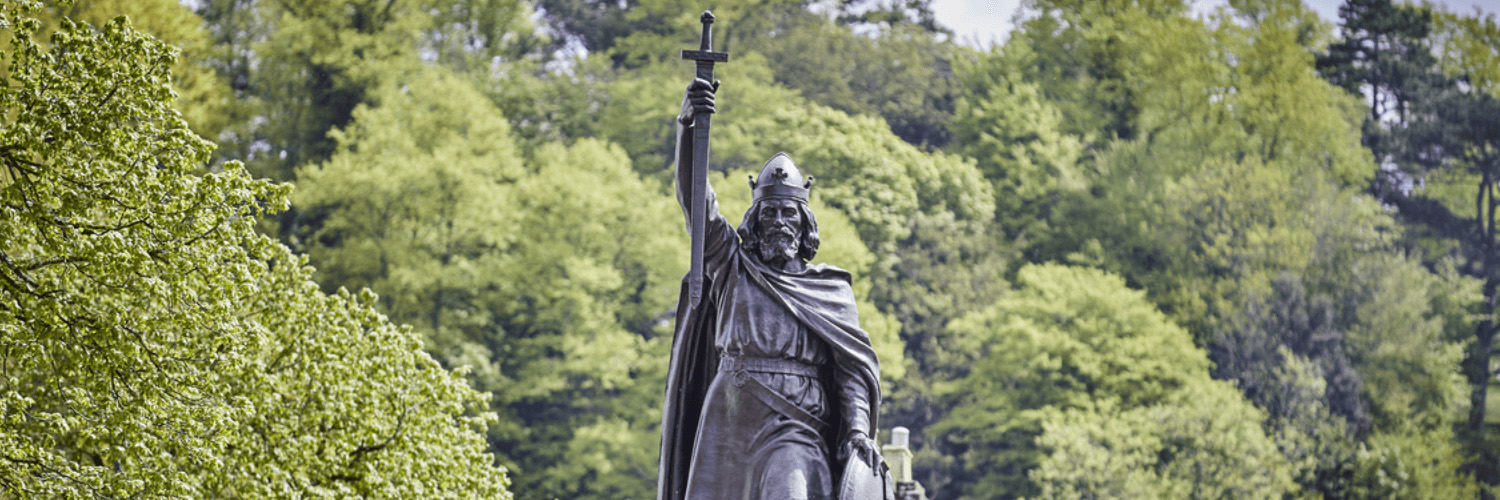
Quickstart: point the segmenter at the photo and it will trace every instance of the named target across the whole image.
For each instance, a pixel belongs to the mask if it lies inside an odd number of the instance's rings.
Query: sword
[[[707,177],[709,151],[710,113],[694,113],[694,124],[691,193],[691,261],[689,275],[689,306],[695,308],[701,303],[704,277],[703,269],[704,249],[704,240],[706,229],[706,192],[708,188]],[[696,61],[696,77],[709,82],[714,82],[713,69],[715,62],[727,62],[729,53],[725,52],[713,52],[711,45],[711,26],[715,19],[711,12],[705,11],[700,17],[702,32],[699,50],[682,50],[681,59]]]

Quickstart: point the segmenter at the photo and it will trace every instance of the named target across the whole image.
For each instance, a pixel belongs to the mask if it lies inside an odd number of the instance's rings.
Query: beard
[[[791,261],[797,258],[797,235],[789,229],[777,228],[763,231],[759,243],[759,255],[762,261],[767,263],[779,260]]]

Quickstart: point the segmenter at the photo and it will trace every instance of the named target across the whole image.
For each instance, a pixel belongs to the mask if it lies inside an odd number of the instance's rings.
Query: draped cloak
[[[787,273],[769,269],[739,244],[738,235],[722,220],[711,188],[705,195],[707,206],[690,208],[706,210],[713,227],[728,248],[721,248],[724,268],[716,274],[719,284],[706,272],[703,299],[697,308],[689,307],[687,277],[683,281],[676,314],[676,325],[667,374],[660,451],[657,500],[686,500],[696,451],[706,407],[722,407],[725,384],[714,385],[721,361],[716,347],[720,302],[730,298],[722,295],[747,288],[738,280],[747,280],[773,302],[785,308],[802,328],[824,345],[835,366],[823,366],[820,382],[829,386],[836,370],[840,377],[863,384],[863,407],[867,409],[869,437],[875,436],[880,395],[878,361],[867,333],[860,328],[849,272],[822,264],[808,266],[803,272]],[[725,463],[713,464],[717,473],[748,475],[769,473],[763,469],[748,472],[737,467],[759,468],[755,439],[744,439],[744,449],[725,454],[724,442],[716,443],[717,454]],[[683,167],[681,160],[693,157],[690,120],[679,118],[677,132],[678,198],[688,216],[691,194],[684,192],[692,183],[683,181],[691,169]],[[838,450],[848,436],[851,420],[841,413],[850,405],[829,403],[823,421],[830,426],[817,437],[824,439],[822,450]],[[735,440],[757,431],[745,428],[758,423],[742,422],[734,429],[725,429]],[[839,475],[845,468],[834,457],[828,457],[827,470]],[[688,99],[683,99],[683,116],[690,116]],[[825,390],[821,392],[839,397],[839,391]],[[769,411],[762,413],[775,420],[780,417]],[[838,486],[841,478],[833,477],[831,483]],[[718,433],[704,440],[714,440]]]
[[[740,279],[739,270],[777,302],[788,309],[798,321],[829,348],[835,362],[852,368],[867,387],[870,430],[878,429],[879,373],[878,362],[867,335],[859,326],[848,272],[829,266],[810,266],[805,273],[789,274],[770,270],[737,246],[729,264],[734,268],[720,275],[727,279]],[[708,293],[698,308],[689,308],[684,282],[677,312],[677,327],[670,358],[663,418],[657,500],[684,500],[703,408],[709,397],[709,388],[718,372],[718,354],[715,348],[717,298]],[[842,416],[834,415],[828,421],[834,428],[824,436],[829,449],[837,449],[847,434]],[[842,464],[828,464],[831,471],[842,471]],[[844,405],[830,404],[834,412]],[[705,290],[718,288],[705,283]]]
[[[849,272],[827,265],[813,265],[799,273],[785,273],[768,268],[736,243],[729,246],[726,267],[718,276],[722,283],[705,282],[705,297],[698,308],[689,308],[685,278],[679,301],[676,328],[669,364],[663,417],[657,500],[685,500],[695,455],[713,457],[717,463],[700,464],[699,476],[768,474],[763,458],[765,444],[751,437],[765,432],[761,422],[729,422],[729,428],[715,428],[703,441],[722,439],[739,440],[740,453],[716,453],[695,448],[707,445],[698,439],[706,408],[723,408],[729,389],[725,380],[717,393],[710,391],[719,372],[719,354],[714,344],[719,333],[717,317],[724,293],[734,293],[744,279],[790,313],[809,334],[823,343],[840,371],[851,373],[864,385],[871,437],[876,426],[879,396],[879,366],[867,333],[859,327]],[[830,404],[826,421],[831,428],[821,435],[826,450],[837,450],[848,435],[847,420],[840,412],[844,404]],[[842,463],[828,463],[827,471],[843,471]],[[723,419],[710,419],[711,425],[726,425]],[[838,398],[838,390],[829,390],[824,392]],[[715,210],[711,217],[723,225]],[[832,367],[824,367],[825,374],[832,374]],[[757,404],[753,402],[728,402],[732,404]],[[707,443],[722,448],[726,443]],[[821,377],[825,383],[832,378],[827,375]],[[828,478],[836,485],[839,478]],[[766,412],[773,419],[774,412]]]

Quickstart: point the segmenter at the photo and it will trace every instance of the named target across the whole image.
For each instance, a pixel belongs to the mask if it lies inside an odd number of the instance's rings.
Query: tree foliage
[[[238,106],[233,99],[228,85],[210,68],[200,63],[210,54],[211,45],[208,33],[201,19],[180,2],[165,0],[148,1],[122,0],[95,0],[65,5],[48,5],[38,13],[38,19],[43,21],[42,30],[50,32],[56,29],[57,22],[64,17],[79,22],[102,25],[117,16],[124,15],[131,19],[133,28],[167,43],[179,51],[179,56],[171,69],[173,77],[173,89],[179,95],[174,104],[192,129],[201,136],[214,140],[230,123],[233,112]],[[46,40],[37,40],[44,45]]]
[[[638,180],[617,148],[594,141],[542,148],[524,159],[501,112],[466,81],[441,69],[416,68],[382,88],[375,101],[356,110],[352,125],[335,133],[340,149],[328,162],[301,170],[303,192],[295,202],[320,222],[309,254],[322,265],[327,286],[369,287],[383,295],[383,302],[396,320],[413,325],[430,339],[435,353],[450,366],[470,366],[477,387],[496,392],[493,407],[504,418],[490,433],[490,442],[514,471],[526,495],[568,495],[603,498],[645,495],[654,479],[654,456],[647,452],[658,406],[648,403],[664,375],[666,339],[658,331],[675,295],[680,249],[667,243],[675,225],[658,214],[671,214],[671,200]],[[601,185],[617,190],[605,196],[596,189]]]
[[[1188,485],[1198,484],[1199,492],[1220,491],[1222,495],[1276,498],[1293,490],[1289,466],[1260,426],[1262,415],[1228,384],[1210,379],[1207,355],[1192,344],[1191,337],[1117,277],[1097,270],[1056,265],[1031,265],[1019,270],[1016,290],[993,305],[949,324],[973,356],[968,374],[937,389],[951,402],[953,412],[936,426],[955,455],[966,457],[966,469],[975,477],[963,492],[964,498],[1010,498],[1039,494],[1049,497],[1170,497],[1189,492]]]
[[[1486,429],[1489,390],[1495,372],[1491,362],[1495,333],[1496,260],[1493,187],[1496,159],[1495,130],[1497,60],[1495,43],[1500,37],[1492,16],[1472,17],[1446,13],[1429,6],[1396,5],[1385,1],[1350,2],[1341,12],[1344,38],[1320,61],[1328,79],[1363,93],[1370,110],[1364,122],[1363,139],[1384,167],[1370,191],[1395,208],[1396,215],[1411,227],[1415,242],[1443,256],[1457,257],[1455,269],[1480,281],[1481,310],[1471,329],[1463,367],[1470,391],[1466,440],[1480,456],[1473,469],[1491,485],[1500,480],[1500,460],[1486,443],[1494,429]]]
[[[33,2],[0,5],[8,36],[9,83],[0,93],[5,120],[0,130],[6,181],[0,189],[0,343],[5,369],[0,384],[0,489],[6,496],[101,497],[428,496],[436,492],[466,491],[507,498],[505,471],[494,466],[478,430],[494,417],[482,410],[483,397],[424,353],[410,330],[390,323],[370,305],[374,297],[319,292],[304,259],[252,228],[258,217],[286,206],[290,186],[252,179],[237,162],[202,175],[213,146],[194,134],[171,104],[174,49],[137,31],[122,17],[96,27],[61,18],[45,49],[34,40],[40,27]]]
[[[365,496],[506,496],[505,466],[522,498],[646,498],[654,487],[661,391],[686,240],[670,191],[675,121],[690,68],[676,53],[698,44],[700,7],[675,0],[204,0],[101,0],[74,4],[4,3],[0,45],[7,72],[1,144],[0,352],[0,496],[148,495],[198,497]],[[1491,386],[1494,345],[1493,196],[1499,37],[1493,19],[1380,0],[1345,1],[1336,29],[1297,0],[1236,0],[1202,9],[1182,0],[1028,1],[1006,44],[979,49],[956,45],[925,0],[749,1],[716,5],[715,47],[735,54],[719,71],[712,181],[732,222],[751,197],[743,178],[780,150],[817,178],[812,197],[825,241],[818,259],[851,270],[861,318],[882,360],[883,422],[912,427],[916,475],[934,498],[1093,497],[1467,498],[1499,475]],[[119,14],[180,52],[125,28]]]

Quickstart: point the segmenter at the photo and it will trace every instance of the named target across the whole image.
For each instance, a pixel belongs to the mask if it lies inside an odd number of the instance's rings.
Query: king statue
[[[775,154],[750,181],[754,199],[737,230],[720,214],[714,194],[704,178],[706,165],[694,164],[694,158],[706,159],[707,138],[694,127],[706,127],[718,86],[702,73],[689,86],[679,116],[675,168],[678,199],[701,255],[694,256],[702,275],[685,277],[670,361],[663,421],[658,500],[881,500],[892,495],[874,434],[880,393],[878,361],[867,333],[860,328],[849,272],[824,264],[809,264],[819,247],[818,225],[808,204],[811,183],[785,153]]]

